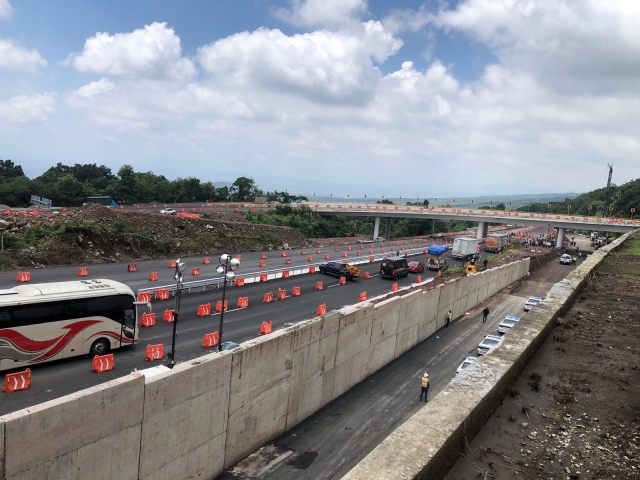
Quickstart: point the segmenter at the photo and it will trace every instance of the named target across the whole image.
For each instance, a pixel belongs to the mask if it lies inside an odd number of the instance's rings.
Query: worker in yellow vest
[[[421,379],[421,393],[420,400],[421,402],[424,395],[424,401],[427,402],[427,398],[429,386],[428,374],[424,373],[423,377]]]

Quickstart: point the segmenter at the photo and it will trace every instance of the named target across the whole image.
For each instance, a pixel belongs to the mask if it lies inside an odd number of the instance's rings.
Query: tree
[[[15,165],[12,160],[0,160],[0,176],[6,179],[20,177],[24,176],[23,168],[19,165]]]
[[[64,206],[78,206],[85,202],[86,198],[86,194],[84,184],[78,180],[70,173],[59,178],[59,180],[54,184],[52,199],[55,205]]]
[[[505,208],[506,208],[504,203],[500,203],[494,207],[498,210],[505,210]]]
[[[253,202],[258,193],[262,192],[257,187],[253,178],[238,177],[229,190],[231,195],[231,200],[235,202]]]
[[[25,207],[29,205],[30,199],[31,181],[25,176],[19,176],[10,179],[7,181],[0,183],[0,203],[2,203],[12,207]]]

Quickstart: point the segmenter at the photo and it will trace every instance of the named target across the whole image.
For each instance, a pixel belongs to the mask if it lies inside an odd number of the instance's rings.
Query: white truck
[[[453,243],[452,252],[452,257],[459,259],[465,259],[469,258],[473,256],[477,253],[479,241],[477,239],[466,237],[459,237],[454,239]]]

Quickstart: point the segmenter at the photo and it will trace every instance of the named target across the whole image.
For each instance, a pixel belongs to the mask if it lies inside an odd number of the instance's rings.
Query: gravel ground
[[[541,349],[509,392],[503,403],[468,447],[446,477],[450,480],[478,478],[483,479],[629,479],[640,478],[640,350],[637,345],[640,334],[640,235],[636,234],[616,253],[609,255],[565,318],[559,320]]]

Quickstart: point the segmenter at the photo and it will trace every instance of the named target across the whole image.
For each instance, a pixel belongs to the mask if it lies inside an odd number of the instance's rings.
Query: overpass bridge
[[[462,208],[427,207],[375,204],[302,202],[301,204],[318,213],[326,215],[369,216],[375,217],[374,238],[379,237],[380,219],[386,217],[386,231],[385,238],[389,238],[391,218],[400,218],[433,219],[442,221],[451,220],[459,220],[478,223],[477,239],[486,238],[488,225],[494,223],[540,226],[550,226],[557,229],[557,246],[561,248],[566,229],[577,229],[625,233],[640,228],[640,221],[629,219],[596,217],[493,210],[485,210]]]

